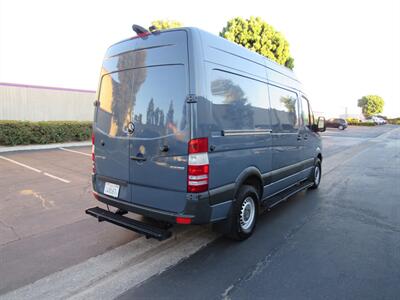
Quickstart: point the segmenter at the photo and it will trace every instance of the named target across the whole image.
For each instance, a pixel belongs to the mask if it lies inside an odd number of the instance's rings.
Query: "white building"
[[[0,83],[0,120],[14,120],[37,121],[93,121],[93,103],[95,99],[95,91],[74,89],[50,87],[8,83]]]

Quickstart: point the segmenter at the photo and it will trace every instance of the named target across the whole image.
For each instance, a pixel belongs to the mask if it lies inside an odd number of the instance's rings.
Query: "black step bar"
[[[106,221],[144,235],[148,238],[154,238],[160,241],[164,240],[170,237],[172,234],[170,231],[148,224],[111,212],[103,209],[99,207],[95,207],[85,210],[86,214],[90,215],[98,219],[99,222]]]
[[[269,209],[270,209],[282,202],[287,200],[290,197],[295,194],[312,186],[314,182],[306,181],[305,181],[300,183],[296,184],[285,190],[269,197],[268,197],[262,201],[263,206],[264,206]]]

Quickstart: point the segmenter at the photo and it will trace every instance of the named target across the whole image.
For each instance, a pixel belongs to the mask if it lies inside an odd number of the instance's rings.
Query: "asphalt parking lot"
[[[400,127],[387,125],[374,127],[350,127],[344,131],[329,129],[322,134],[324,150],[323,179],[319,190],[299,193],[261,218],[255,235],[243,243],[235,243],[209,233],[184,233],[166,244],[150,241],[140,241],[142,247],[162,245],[163,256],[153,249],[153,255],[161,261],[172,252],[167,249],[185,249],[186,242],[198,245],[182,256],[171,259],[164,269],[147,273],[145,281],[120,281],[119,270],[127,271],[127,265],[133,266],[132,257],[126,257],[127,264],[119,269],[113,265],[114,281],[106,282],[101,278],[104,289],[98,288],[94,281],[84,287],[102,298],[112,298],[123,292],[122,298],[185,298],[224,298],[228,299],[261,298],[268,294],[272,299],[293,298],[370,298],[395,299],[400,292]],[[129,245],[138,251],[139,235],[106,223],[99,223],[84,214],[84,209],[98,204],[91,195],[91,174],[90,147],[76,148],[0,153],[0,295],[19,288],[13,296],[28,295],[25,286],[29,286],[30,295],[55,295],[38,293],[46,281],[35,283],[40,279],[50,280],[54,273],[76,266],[83,266],[89,260],[101,264],[103,255],[115,255]],[[107,284],[126,282],[114,292]],[[69,273],[56,277],[62,287]],[[152,256],[139,256],[141,261],[146,261]]]
[[[2,274],[0,282],[0,294],[37,280],[42,277],[65,268],[125,243],[138,236],[134,233],[120,229],[113,226],[98,226],[94,220],[85,215],[84,211],[87,207],[98,205],[91,194],[91,181],[90,177],[91,169],[90,147],[78,148],[15,152],[9,153],[0,153],[0,189],[1,193],[0,210],[0,274]]]

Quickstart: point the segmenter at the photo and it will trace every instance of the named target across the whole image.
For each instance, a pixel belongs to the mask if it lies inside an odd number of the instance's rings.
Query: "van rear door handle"
[[[144,157],[134,156],[130,156],[131,161],[132,160],[139,161],[146,161],[146,158]]]
[[[160,147],[160,151],[163,152],[168,152],[169,148],[168,145],[163,145]]]
[[[297,138],[298,141],[302,140],[302,136],[300,135],[298,135]]]

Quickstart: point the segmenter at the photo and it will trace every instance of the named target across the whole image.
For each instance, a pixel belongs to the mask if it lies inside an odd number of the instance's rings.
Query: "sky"
[[[369,94],[380,95],[385,101],[384,115],[400,118],[400,1],[340,0],[313,1],[309,0],[296,1],[282,0],[211,1],[207,0],[198,1],[136,1],[116,0],[112,1],[50,0],[21,1],[17,0],[0,0],[0,82],[29,84],[93,90],[97,88],[102,59],[108,46],[118,41],[135,35],[130,27],[133,23],[148,27],[154,19],[178,20],[186,26],[196,26],[217,35],[229,19],[239,16],[245,18],[258,15],[283,34],[290,43],[291,53],[295,60],[295,72],[304,86],[314,110],[331,117],[346,113],[358,115],[357,99]]]

